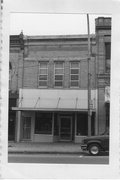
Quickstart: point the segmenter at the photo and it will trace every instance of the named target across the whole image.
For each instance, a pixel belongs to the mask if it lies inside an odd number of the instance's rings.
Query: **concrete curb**
[[[54,152],[40,151],[42,152],[36,151],[32,151],[34,152],[28,151],[11,151],[7,153],[10,154],[80,154],[83,152]]]

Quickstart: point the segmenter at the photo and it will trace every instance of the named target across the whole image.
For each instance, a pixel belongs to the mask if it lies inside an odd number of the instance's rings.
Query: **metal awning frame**
[[[53,108],[43,107],[45,108],[39,107],[37,107],[38,101],[39,103],[41,99],[39,96],[37,99],[34,106],[32,107],[20,107],[22,106],[23,98],[22,96],[19,100],[18,107],[12,107],[12,110],[17,111],[53,111],[53,112],[57,111],[61,111],[66,112],[64,111],[71,112],[69,111],[75,112],[82,111],[80,112],[84,111],[82,112],[88,112],[88,109],[81,109],[77,108],[78,102],[78,98],[79,97],[75,98],[75,107],[73,108],[61,108],[60,109],[59,104],[61,100],[61,97],[58,98],[56,102],[57,102],[56,105],[57,106]],[[95,109],[91,109],[92,112],[95,112]]]
[[[75,112],[82,111],[80,112],[84,111],[86,112],[89,110],[87,109],[78,109],[74,108],[76,109],[70,108],[34,108],[20,107],[12,107],[12,110],[17,111],[54,111],[52,112],[59,111],[64,111],[65,113],[65,111],[69,112],[73,111],[71,112]],[[95,109],[92,109],[92,112],[95,112]]]

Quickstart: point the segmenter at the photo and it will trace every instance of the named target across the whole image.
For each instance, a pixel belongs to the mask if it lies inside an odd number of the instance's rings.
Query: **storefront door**
[[[15,112],[10,111],[9,114],[9,122],[8,135],[8,140],[10,141],[14,141],[15,139],[15,119],[16,115]]]
[[[67,116],[66,118],[66,116],[62,116],[61,118],[60,116],[60,121],[59,134],[60,140],[67,141],[71,141],[72,139],[72,117]]]
[[[23,120],[23,138],[24,140],[28,140],[31,139],[31,117],[24,117]]]

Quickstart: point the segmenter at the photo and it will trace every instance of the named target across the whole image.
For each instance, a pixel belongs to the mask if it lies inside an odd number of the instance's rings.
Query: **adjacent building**
[[[84,137],[88,135],[88,35],[73,35],[51,36],[26,36],[22,33],[19,35],[10,36],[10,68],[9,91],[9,140],[21,141],[44,142],[48,142],[71,141],[77,143],[81,142]],[[110,72],[110,54],[111,32],[111,18],[100,17],[96,19],[96,33],[90,35],[91,50],[90,69],[91,79],[90,77],[91,98],[90,102],[91,106],[91,135],[103,133],[109,126],[109,108],[110,100],[109,102]]]
[[[105,128],[109,128],[109,123],[110,119],[109,115],[110,115],[110,77],[110,73],[111,67],[110,69],[111,55],[111,18],[103,18],[99,17],[101,18],[96,19],[96,75],[97,83],[98,101],[98,110],[97,114],[98,118],[98,132],[101,133],[103,132]]]

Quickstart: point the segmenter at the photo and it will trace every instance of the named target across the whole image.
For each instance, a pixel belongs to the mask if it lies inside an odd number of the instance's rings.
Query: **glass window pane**
[[[79,67],[79,63],[77,62],[71,62],[71,68],[78,68]]]
[[[55,68],[63,68],[63,62],[56,62],[55,64]]]
[[[71,80],[78,80],[79,79],[78,75],[71,75]]]
[[[83,135],[87,135],[88,133],[88,122],[87,118],[88,120],[87,113],[80,113],[82,114],[77,114],[77,126],[76,131],[77,129],[77,135],[79,136]]]
[[[36,113],[35,122],[35,134],[51,134],[52,132],[52,113]]]
[[[55,75],[55,80],[62,80],[63,78],[63,76],[61,75]]]
[[[47,74],[47,69],[39,69],[39,74]]]
[[[71,74],[79,74],[79,69],[71,69]]]
[[[39,86],[47,86],[47,81],[39,81]]]
[[[47,75],[39,75],[39,80],[47,80]]]
[[[63,74],[63,69],[55,69],[55,74]]]
[[[55,86],[60,86],[61,88],[62,84],[62,81],[55,81]]]
[[[71,86],[74,87],[78,87],[79,83],[78,85],[78,81],[71,81]]]

